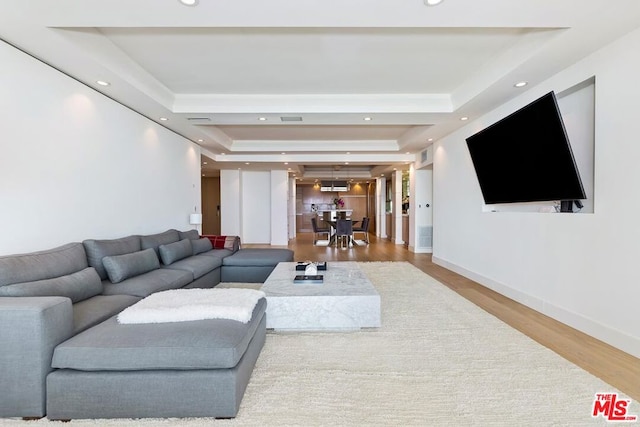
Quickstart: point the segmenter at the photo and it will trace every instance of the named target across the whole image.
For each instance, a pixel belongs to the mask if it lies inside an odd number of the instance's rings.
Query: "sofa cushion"
[[[222,259],[233,254],[235,252],[225,249],[212,249],[212,250],[199,254],[199,255],[215,257],[221,259]]]
[[[208,238],[212,243],[214,249],[226,249],[236,252],[240,247],[240,240],[239,236],[231,236],[209,235],[205,235],[202,237]]]
[[[129,295],[98,295],[72,305],[73,315],[74,335],[102,322],[119,313],[124,309],[138,302],[142,298]]]
[[[147,249],[140,251],[122,255],[108,256],[103,258],[103,264],[107,272],[109,278],[112,283],[119,283],[128,278],[140,275],[159,268],[160,266],[158,258],[153,249]]]
[[[164,232],[151,235],[146,235],[140,236],[141,248],[144,249],[153,248],[157,255],[159,256],[159,252],[158,249],[160,245],[164,245],[176,242],[180,240],[179,232],[175,229],[171,229]]]
[[[85,250],[89,265],[95,268],[102,280],[108,279],[108,276],[103,264],[103,258],[107,256],[119,255],[136,252],[141,250],[140,236],[131,235],[127,237],[116,239],[109,239],[103,240],[89,239],[82,242]]]
[[[255,307],[249,323],[220,319],[214,319],[156,324],[118,324],[114,317],[86,331],[75,336],[56,347],[51,365],[55,368],[66,368],[87,371],[119,371],[173,369],[222,369],[235,367],[243,355],[262,320],[266,307],[266,301],[263,297]]]
[[[197,240],[192,240],[191,242],[193,253],[193,255],[196,255],[209,251],[213,248],[212,244],[210,240],[206,238],[202,238]]]
[[[197,279],[214,270],[222,266],[222,260],[219,258],[200,255],[194,255],[178,261],[164,267],[168,269],[174,269],[188,271],[193,275],[193,280]]]
[[[200,239],[200,235],[198,231],[199,230],[193,229],[192,230],[186,231],[179,231],[179,238],[181,239],[185,239],[196,240]]]
[[[112,283],[108,281],[103,281],[104,290],[102,295],[116,295],[123,294],[144,297],[156,292],[164,290],[181,288],[189,284],[193,281],[193,273],[183,270],[160,268],[141,275],[129,278],[119,283]]]
[[[288,262],[293,261],[293,251],[288,249],[272,248],[251,248],[247,249],[243,249],[236,252],[233,255],[223,258],[223,266],[274,266],[281,262]]]
[[[26,297],[33,296],[61,296],[70,298],[74,304],[96,295],[102,294],[103,286],[101,280],[94,268],[88,267],[80,271],[67,275],[55,278],[36,281],[19,283],[5,286],[0,286],[0,296]]]
[[[184,239],[177,242],[172,243],[158,246],[158,248],[161,260],[164,265],[170,265],[176,261],[181,260],[190,256],[193,255],[193,251],[191,241],[188,239]]]
[[[82,270],[88,267],[86,254],[82,243],[70,243],[62,246],[47,250],[29,253],[4,256],[0,257],[0,286],[17,283],[37,281],[71,274]]]

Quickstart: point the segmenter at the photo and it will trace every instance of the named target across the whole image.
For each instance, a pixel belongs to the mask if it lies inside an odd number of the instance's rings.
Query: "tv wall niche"
[[[563,209],[570,207],[574,213],[594,213],[594,147],[595,79],[591,78],[562,92],[546,94],[472,135],[466,140],[485,202],[482,207],[483,212],[537,212],[554,213],[561,210],[559,201],[546,199],[564,194],[566,198],[579,200],[577,204],[565,203]],[[560,128],[564,123],[564,129],[545,130],[532,129],[528,135],[517,135],[522,120],[553,124],[553,113],[549,122],[541,119],[554,104],[554,97],[562,117]],[[506,152],[516,163],[505,164],[509,159],[493,159],[490,147],[494,137],[503,138],[502,142],[494,142],[498,152]],[[556,146],[548,144],[541,139],[559,137],[558,145],[565,145],[563,130],[570,143],[567,153],[561,149],[549,158]],[[519,149],[512,150],[510,144],[527,143]],[[518,167],[514,168],[512,164],[518,164],[518,156],[522,164],[523,175]],[[574,166],[578,172],[578,178],[573,176]],[[515,124],[516,130],[509,128],[510,124]],[[521,181],[521,186],[515,185],[515,181]],[[502,177],[507,178],[503,186]]]

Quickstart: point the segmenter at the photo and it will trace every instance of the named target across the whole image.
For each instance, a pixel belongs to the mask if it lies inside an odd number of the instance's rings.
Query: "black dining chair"
[[[368,230],[370,218],[368,217],[364,217],[359,227],[353,227],[353,230],[354,240],[355,238],[356,233],[362,233],[363,235],[363,241],[367,244],[369,244],[368,234]]]
[[[341,219],[336,220],[336,245],[340,245],[341,247],[345,247],[345,239],[346,241],[346,249],[351,245],[353,236],[353,225],[351,220]]]
[[[331,232],[330,228],[328,227],[319,227],[317,223],[317,218],[312,216],[311,220],[314,236],[313,244],[316,245],[318,241],[318,236],[321,236],[325,234],[327,235],[327,240],[330,240]]]

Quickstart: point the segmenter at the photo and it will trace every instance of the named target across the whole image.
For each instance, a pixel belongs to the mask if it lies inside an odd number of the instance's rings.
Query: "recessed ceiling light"
[[[285,152],[281,152],[282,155],[285,155],[287,153]]]
[[[96,82],[98,85],[105,86],[109,86],[110,84],[109,82],[101,80],[97,80]]]
[[[250,165],[250,163],[249,162],[245,162],[245,165]]]
[[[465,121],[468,120],[468,117],[464,116],[460,118],[461,121]]]
[[[209,163],[205,161],[205,162],[202,163],[205,165],[207,165]]]
[[[424,4],[428,6],[435,6],[441,3],[442,3],[443,0],[424,0]]]
[[[366,117],[362,120],[366,121],[370,121],[373,119],[370,117]]]
[[[344,162],[345,165],[348,165],[350,163],[348,162]]]
[[[198,4],[199,0],[179,0],[180,3],[186,6],[195,6]]]
[[[431,142],[433,141],[433,138],[427,138],[429,139],[426,141]]]
[[[286,165],[290,164],[288,162],[284,162],[285,166]]]
[[[197,142],[203,142],[203,139],[198,139]]]
[[[514,87],[519,88],[523,87],[529,84],[528,83],[527,81],[520,81],[522,82],[518,82],[514,84]]]
[[[261,121],[265,121],[268,119],[265,117],[259,117],[259,119],[257,120]]]
[[[165,117],[160,117],[159,120],[162,121],[166,121],[169,119]]]

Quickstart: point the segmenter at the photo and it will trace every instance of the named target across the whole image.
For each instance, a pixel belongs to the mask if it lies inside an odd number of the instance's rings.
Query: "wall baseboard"
[[[408,249],[410,252],[417,253],[432,253],[432,247],[421,247],[409,246]]]
[[[499,293],[536,311],[610,345],[635,357],[640,357],[640,339],[626,334],[576,313],[512,288],[440,258],[433,256],[432,262],[474,281],[487,288]]]

